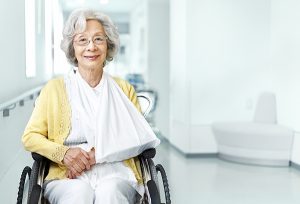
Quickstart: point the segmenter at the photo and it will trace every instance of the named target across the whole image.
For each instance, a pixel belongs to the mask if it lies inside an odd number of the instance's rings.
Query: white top
[[[96,125],[95,123],[100,104],[100,94],[103,80],[94,88],[90,87],[77,70],[73,71],[73,69],[65,78],[66,89],[71,107],[71,129],[70,133],[65,142],[65,145],[70,146],[79,146],[86,151],[89,151],[95,145],[91,144],[88,144],[86,136],[90,134],[95,135],[96,129]]]
[[[71,108],[71,128],[70,133],[65,142],[65,145],[75,147],[80,147],[86,151],[88,151],[95,146],[88,137],[95,137],[98,131],[97,128],[98,114],[101,104],[100,98],[103,87],[103,77],[107,77],[104,73],[99,84],[94,88],[90,87],[86,81],[82,77],[78,71],[74,72],[73,69],[64,79]],[[101,179],[107,176],[121,178],[127,180],[137,191],[140,195],[143,195],[144,190],[143,186],[138,184],[133,172],[129,167],[125,166],[123,162],[111,162],[109,163],[98,163],[90,170],[83,173],[79,178],[88,181],[94,188]]]

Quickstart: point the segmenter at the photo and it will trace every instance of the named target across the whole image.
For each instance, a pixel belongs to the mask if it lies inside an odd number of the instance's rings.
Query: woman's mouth
[[[83,57],[89,60],[92,61],[96,60],[99,56],[100,55],[96,55],[94,56],[85,56]]]

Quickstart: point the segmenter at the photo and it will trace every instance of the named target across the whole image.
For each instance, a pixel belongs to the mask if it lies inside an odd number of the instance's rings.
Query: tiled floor
[[[179,204],[189,203],[190,204],[300,204],[300,170],[290,167],[268,167],[245,165],[233,163],[218,159],[217,157],[205,158],[187,158],[172,147],[168,143],[164,142],[159,146],[155,162],[163,164],[167,172],[171,191],[171,197],[172,203]]]

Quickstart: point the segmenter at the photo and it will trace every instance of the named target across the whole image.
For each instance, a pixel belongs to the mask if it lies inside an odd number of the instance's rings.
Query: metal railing
[[[16,105],[23,106],[24,106],[25,101],[29,100],[33,100],[35,97],[39,95],[41,90],[43,86],[39,86],[24,93],[20,95],[19,96],[7,101],[7,102],[0,104],[0,112],[3,112],[3,117],[9,117],[10,113],[10,111],[16,108],[18,106]]]

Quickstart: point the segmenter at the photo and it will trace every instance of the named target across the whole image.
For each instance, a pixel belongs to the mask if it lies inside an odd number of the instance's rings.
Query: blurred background
[[[121,46],[118,55],[105,69],[113,75],[126,79],[136,88],[137,92],[147,92],[155,102],[155,106],[148,119],[155,132],[162,140],[162,145],[158,150],[157,161],[165,166],[170,177],[171,193],[174,203],[242,203],[300,203],[300,172],[300,12],[300,1],[294,0],[108,0],[0,0],[0,23],[2,27],[0,33],[0,57],[2,64],[0,70],[0,135],[1,139],[0,174],[0,198],[7,203],[15,203],[19,176],[23,167],[32,163],[29,153],[24,151],[20,139],[23,131],[32,111],[33,103],[43,85],[50,79],[67,73],[71,68],[60,48],[61,34],[64,22],[72,10],[83,7],[97,9],[109,15],[117,26],[120,34]],[[239,121],[253,121],[257,101],[261,93],[272,93],[276,98],[275,125],[286,128],[292,132],[293,136],[288,148],[284,148],[287,165],[282,168],[261,166],[236,164],[220,160],[218,156],[223,150],[232,157],[239,156],[240,151],[222,149],[223,140],[219,141],[212,127],[216,122]],[[267,151],[268,145],[277,139],[271,138],[270,142],[258,139],[257,143],[263,143],[262,151]],[[259,185],[264,189],[264,193],[258,190]],[[239,144],[229,145],[238,148]],[[236,184],[230,187],[231,181]],[[278,155],[272,151],[270,155]],[[187,179],[180,178],[191,176]]]

